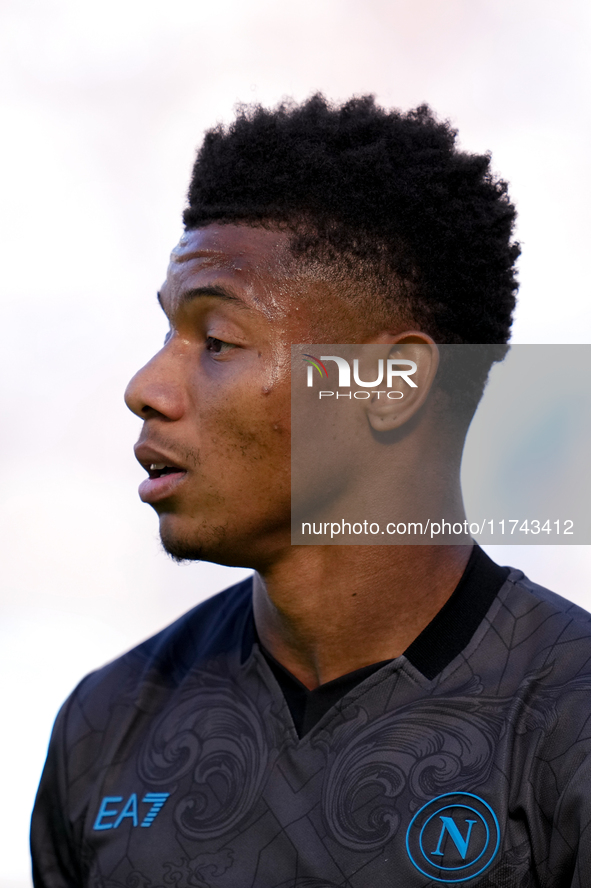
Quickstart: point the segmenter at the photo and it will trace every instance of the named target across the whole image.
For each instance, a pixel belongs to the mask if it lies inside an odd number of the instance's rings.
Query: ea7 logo
[[[433,799],[416,813],[408,828],[406,839],[407,853],[415,868],[434,881],[449,883],[463,882],[480,874],[489,867],[497,853],[500,843],[500,830],[498,820],[491,807],[481,798],[471,793],[459,792],[445,794]]]
[[[94,823],[93,830],[117,829],[123,821],[131,822],[133,827],[150,827],[167,800],[169,793],[146,793],[139,804],[150,806],[148,810],[138,811],[138,798],[136,793],[132,793],[123,806],[119,805],[124,801],[122,796],[107,796],[102,799],[97,816]]]

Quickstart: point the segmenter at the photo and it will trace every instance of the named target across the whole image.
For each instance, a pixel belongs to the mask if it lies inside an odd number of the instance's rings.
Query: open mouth
[[[160,478],[165,475],[177,473],[184,473],[185,470],[176,466],[159,463],[154,463],[149,466],[148,472],[150,479]]]

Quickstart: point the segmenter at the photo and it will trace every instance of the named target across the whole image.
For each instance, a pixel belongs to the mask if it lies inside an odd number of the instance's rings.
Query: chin
[[[203,549],[199,546],[192,545],[188,540],[182,540],[178,538],[170,538],[162,534],[160,536],[163,549],[175,562],[180,563],[192,561],[208,560],[205,555]]]
[[[238,552],[239,547],[229,537],[227,525],[202,525],[198,528],[182,529],[169,520],[171,516],[165,516],[160,523],[160,537],[163,548],[172,559],[178,563],[193,561],[206,561],[231,566],[248,566]]]

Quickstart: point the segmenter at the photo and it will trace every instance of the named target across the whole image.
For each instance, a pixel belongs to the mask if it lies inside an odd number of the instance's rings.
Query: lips
[[[146,503],[153,504],[171,496],[184,481],[187,474],[187,469],[178,463],[176,459],[143,443],[135,446],[135,455],[139,462],[148,473],[149,477],[140,484],[138,491],[141,500]]]

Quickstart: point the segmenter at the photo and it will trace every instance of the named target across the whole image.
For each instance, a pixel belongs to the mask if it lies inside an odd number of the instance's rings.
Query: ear
[[[400,427],[409,421],[421,409],[429,394],[439,365],[439,354],[436,344],[427,334],[414,331],[408,331],[392,338],[386,362],[385,391],[374,391],[370,400],[366,401],[367,416],[371,427],[378,432],[386,432]]]

